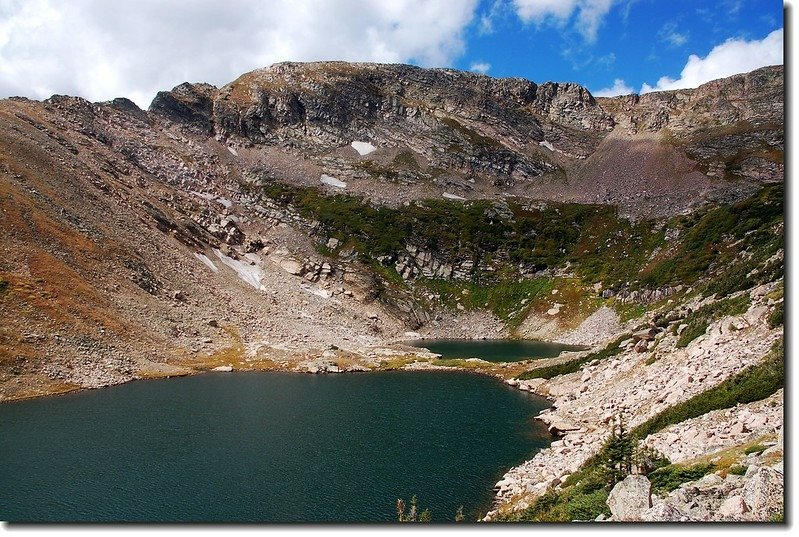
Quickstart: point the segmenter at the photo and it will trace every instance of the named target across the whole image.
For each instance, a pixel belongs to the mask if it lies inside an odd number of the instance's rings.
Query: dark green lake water
[[[460,504],[469,520],[489,509],[493,485],[509,467],[519,464],[553,440],[544,428],[530,419],[548,404],[544,399],[510,388],[493,378],[456,372],[389,372],[336,375],[253,373],[216,373],[182,378],[134,382],[98,390],[0,405],[0,521],[220,521],[317,522],[394,521],[396,499],[418,495],[420,506],[431,509],[434,521],[452,520]]]
[[[410,341],[413,346],[426,348],[435,353],[441,354],[443,358],[479,358],[491,362],[506,362],[557,357],[562,351],[575,351],[584,350],[588,347],[559,344],[534,340],[509,340],[505,339],[487,340],[440,339]]]

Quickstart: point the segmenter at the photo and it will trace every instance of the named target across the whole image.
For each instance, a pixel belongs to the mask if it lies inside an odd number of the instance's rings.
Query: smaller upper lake
[[[408,342],[414,346],[428,349],[432,352],[439,354],[444,358],[477,358],[491,362],[506,362],[557,357],[562,351],[576,351],[585,350],[589,347],[560,344],[535,340],[511,340],[507,339],[483,340],[448,339],[431,339]]]

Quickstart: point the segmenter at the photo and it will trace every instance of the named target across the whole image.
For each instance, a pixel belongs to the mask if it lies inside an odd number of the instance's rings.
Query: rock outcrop
[[[621,522],[642,521],[645,511],[652,507],[651,488],[651,484],[647,477],[640,475],[631,474],[614,486],[609,495],[607,502],[612,514],[612,520]]]

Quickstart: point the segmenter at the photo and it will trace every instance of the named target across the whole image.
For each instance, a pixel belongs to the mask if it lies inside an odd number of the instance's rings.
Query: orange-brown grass
[[[79,385],[66,382],[53,380],[41,375],[31,375],[24,378],[14,377],[0,381],[0,401],[5,401],[18,400],[49,395],[56,395],[70,392],[82,389]]]

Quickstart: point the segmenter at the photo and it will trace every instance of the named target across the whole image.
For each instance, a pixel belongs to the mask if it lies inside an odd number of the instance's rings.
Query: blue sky
[[[455,64],[460,69],[485,69],[490,76],[521,76],[539,82],[548,80],[577,82],[594,91],[612,87],[618,79],[633,91],[640,92],[645,83],[654,87],[662,76],[678,79],[690,56],[707,57],[712,50],[730,40],[749,42],[763,40],[772,32],[783,28],[783,2],[770,0],[631,0],[595,3],[608,5],[607,13],[581,19],[581,7],[592,2],[571,2],[575,7],[560,18],[543,9],[526,20],[520,17],[522,2],[480,2],[475,22],[467,30],[465,54]],[[744,63],[742,69],[749,70]]]
[[[56,93],[82,96],[96,102],[124,95],[146,109],[157,91],[171,88],[183,82],[207,82],[220,86],[248,71],[282,61],[339,60],[402,63],[480,71],[496,77],[517,76],[537,81],[579,82],[598,96],[695,86],[706,81],[782,61],[783,2],[771,0],[116,0],[0,0],[0,98],[18,94],[40,100]]]

